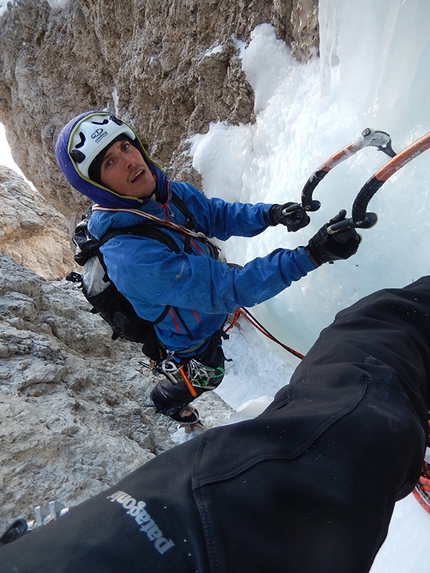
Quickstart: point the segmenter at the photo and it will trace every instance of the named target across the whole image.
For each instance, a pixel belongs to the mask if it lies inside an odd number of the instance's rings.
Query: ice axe
[[[322,180],[333,168],[365,147],[373,146],[391,157],[396,155],[391,146],[391,139],[390,135],[383,131],[378,131],[370,128],[366,128],[357,139],[353,141],[329,157],[309,178],[303,188],[301,196],[301,204],[296,203],[284,209],[282,214],[287,215],[302,208],[308,211],[315,211],[319,209],[322,204],[318,201],[313,199],[312,194],[316,187]]]
[[[430,132],[429,132],[414,142],[397,154],[396,154],[365,183],[357,195],[352,207],[352,215],[350,219],[347,219],[331,226],[327,230],[332,234],[338,232],[352,226],[358,228],[369,228],[376,224],[377,220],[377,214],[366,211],[370,201],[375,194],[388,179],[412,160],[430,148]]]

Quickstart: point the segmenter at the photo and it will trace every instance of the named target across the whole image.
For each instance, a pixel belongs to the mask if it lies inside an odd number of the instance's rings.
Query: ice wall
[[[425,0],[341,0],[320,0],[321,56],[306,64],[295,63],[284,44],[276,39],[272,27],[264,23],[255,30],[250,44],[242,49],[243,68],[256,93],[256,124],[241,126],[212,124],[209,133],[194,138],[192,150],[194,165],[203,177],[204,191],[211,196],[220,196],[230,200],[275,202],[300,201],[302,187],[312,172],[328,157],[354,139],[368,126],[389,132],[396,152],[430,130],[430,3]],[[430,178],[429,151],[416,159],[387,181],[369,204],[369,210],[378,213],[379,221],[373,229],[362,231],[363,241],[357,255],[347,261],[321,267],[274,299],[253,310],[274,334],[305,353],[322,328],[332,320],[336,312],[363,296],[379,288],[404,285],[430,272],[428,249],[430,234],[427,201]],[[367,148],[335,168],[315,190],[314,197],[322,202],[321,210],[311,214],[312,224],[294,235],[278,227],[267,231],[257,239],[231,239],[224,248],[229,261],[243,263],[281,246],[292,248],[307,241],[318,228],[344,207],[350,216],[353,201],[364,182],[389,159],[374,148]]]

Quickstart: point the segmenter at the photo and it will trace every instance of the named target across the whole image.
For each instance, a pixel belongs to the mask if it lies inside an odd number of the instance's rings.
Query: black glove
[[[337,260],[346,259],[355,254],[361,241],[361,237],[356,231],[354,227],[346,225],[345,230],[341,230],[333,234],[327,233],[327,228],[331,225],[345,220],[346,210],[341,210],[337,216],[332,219],[319,230],[314,237],[311,238],[305,250],[313,263],[318,267],[326,262],[332,262]]]
[[[309,224],[310,219],[307,213],[300,204],[289,202],[283,205],[273,204],[269,210],[269,216],[270,222],[267,224],[274,226],[280,224],[286,226],[289,232],[295,232]],[[290,208],[290,211],[286,214],[282,213],[285,208]]]

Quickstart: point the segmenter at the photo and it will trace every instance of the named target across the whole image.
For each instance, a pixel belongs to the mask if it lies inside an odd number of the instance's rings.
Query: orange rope
[[[293,349],[280,341],[276,338],[260,323],[257,320],[250,312],[242,307],[240,307],[235,311],[234,315],[233,320],[229,326],[224,332],[227,332],[238,322],[239,316],[243,316],[251,324],[268,338],[298,358],[303,359],[304,355]]]
[[[241,309],[239,307],[234,313],[233,319],[230,325],[226,328],[224,332],[226,333],[232,328],[235,326],[238,320],[241,313]]]

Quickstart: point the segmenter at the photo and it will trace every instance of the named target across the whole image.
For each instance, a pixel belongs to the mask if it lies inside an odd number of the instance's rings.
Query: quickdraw
[[[169,353],[168,357],[158,363],[152,360],[149,364],[143,361],[140,362],[141,365],[148,368],[155,374],[163,374],[173,385],[182,380],[193,398],[197,398],[198,394],[196,389],[211,390],[215,389],[225,373],[224,369],[220,367],[212,367],[204,365],[194,358],[187,359],[183,361],[174,358],[174,353]]]

